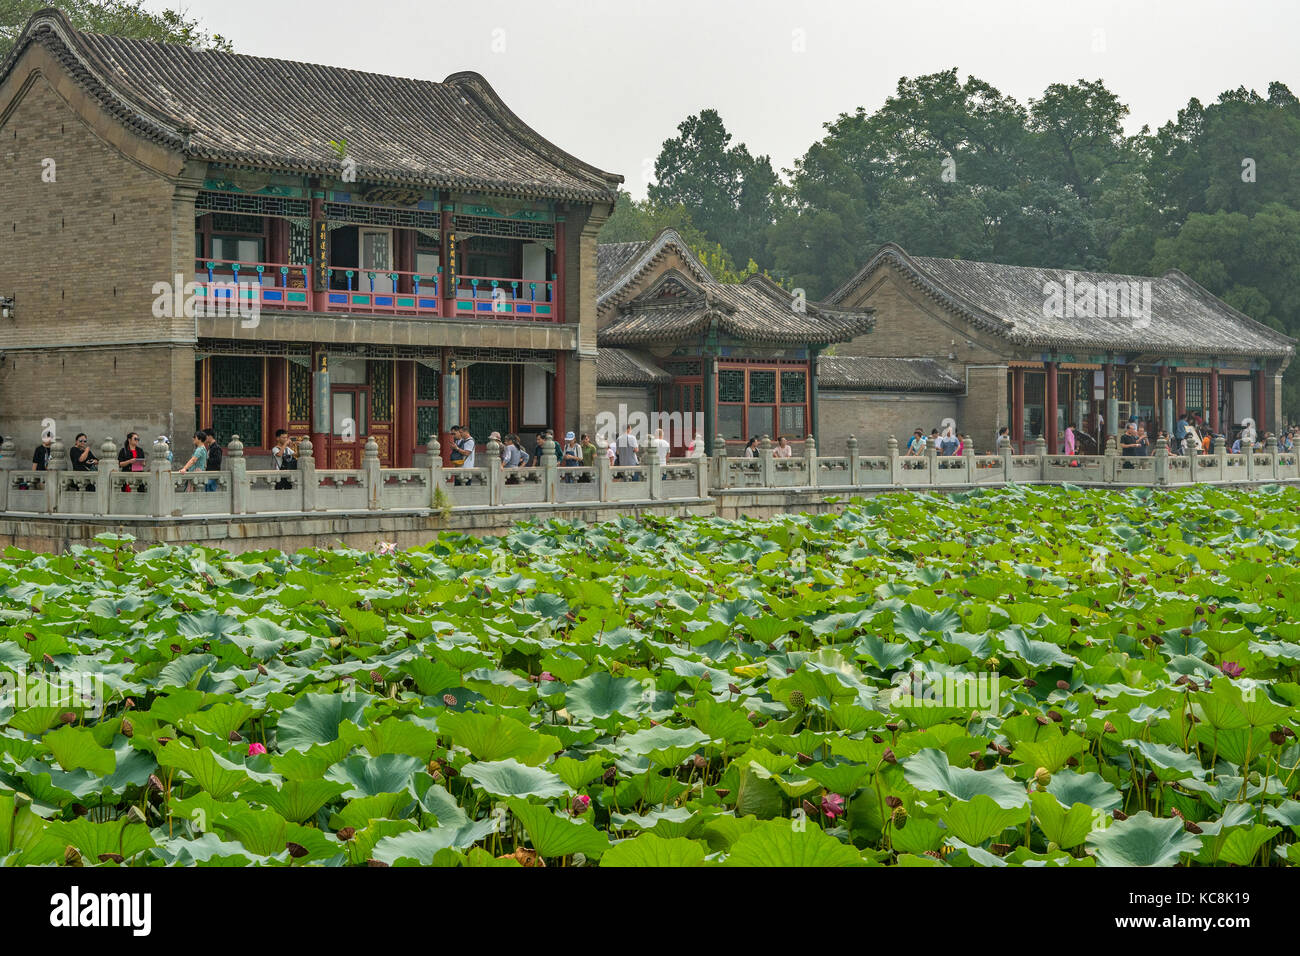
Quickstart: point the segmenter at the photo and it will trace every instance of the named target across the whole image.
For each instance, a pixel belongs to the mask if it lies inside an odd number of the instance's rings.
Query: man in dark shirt
[[[214,429],[210,427],[205,429],[206,441],[206,446],[208,449],[208,458],[206,470],[211,471],[220,471],[223,457],[223,450],[217,441]]]
[[[42,444],[36,447],[32,460],[34,471],[43,471],[47,470],[48,461],[50,456],[52,440],[52,436],[45,434],[42,439]]]
[[[1138,456],[1142,454],[1141,440],[1137,432],[1136,425],[1131,421],[1126,427],[1125,431],[1120,437],[1119,443],[1122,455],[1126,457]],[[1125,463],[1124,468],[1130,468],[1134,466],[1130,463]]]
[[[96,469],[98,461],[90,447],[87,437],[84,433],[79,433],[76,437],[74,445],[69,455],[72,471],[92,471]]]

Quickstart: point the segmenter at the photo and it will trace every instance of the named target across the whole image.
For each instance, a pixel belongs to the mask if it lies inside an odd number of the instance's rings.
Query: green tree
[[[230,43],[219,34],[212,34],[196,20],[179,11],[167,10],[155,13],[144,9],[143,0],[63,0],[58,5],[76,29],[88,32],[182,44],[197,48],[231,51]],[[9,53],[26,23],[34,13],[52,5],[48,0],[0,0],[0,60]]]

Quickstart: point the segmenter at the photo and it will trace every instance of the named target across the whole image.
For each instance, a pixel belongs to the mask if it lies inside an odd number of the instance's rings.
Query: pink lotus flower
[[[397,546],[395,542],[377,542],[376,554],[380,556],[391,555],[397,552]]]
[[[1221,671],[1226,675],[1232,678],[1240,677],[1244,672],[1244,668],[1239,663],[1233,662],[1226,662],[1220,665]]]
[[[572,810],[575,815],[580,815],[586,812],[590,804],[590,796],[583,794],[576,795],[572,802]]]
[[[264,744],[255,742],[249,744],[248,755],[251,756],[268,753],[267,749]]]
[[[834,820],[844,812],[844,797],[838,794],[831,794],[824,795],[821,802],[821,810],[829,819]]]
[[[539,681],[555,681],[556,679],[552,673],[543,670],[539,676]]]

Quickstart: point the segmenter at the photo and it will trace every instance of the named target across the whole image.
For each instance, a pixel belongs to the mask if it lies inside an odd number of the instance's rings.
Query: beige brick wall
[[[859,453],[865,455],[880,455],[885,453],[888,439],[891,435],[899,439],[900,447],[905,447],[906,439],[917,427],[927,432],[939,426],[944,418],[957,417],[957,401],[955,396],[946,394],[829,391],[819,391],[819,454],[838,455],[844,453],[848,436],[853,434],[858,440]],[[979,437],[975,436],[976,447],[981,448]]]
[[[110,432],[119,443],[127,428],[159,434],[171,420],[182,431],[193,425],[193,318],[154,317],[155,282],[172,282],[179,250],[192,259],[193,203],[177,208],[172,178],[181,170],[179,158],[130,134],[83,93],[41,47],[31,47],[0,90],[0,294],[17,296],[17,318],[0,322],[0,433],[14,436],[21,448],[36,443],[42,418],[54,418],[61,437],[85,430],[97,445]]]

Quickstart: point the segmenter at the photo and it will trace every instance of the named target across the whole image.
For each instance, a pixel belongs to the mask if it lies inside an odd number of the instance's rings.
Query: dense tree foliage
[[[881,243],[893,240],[914,254],[1157,275],[1176,267],[1245,313],[1286,333],[1300,336],[1300,298],[1292,292],[1300,256],[1300,102],[1284,84],[1272,83],[1265,96],[1239,87],[1206,106],[1195,99],[1157,131],[1124,132],[1128,108],[1100,79],[1054,84],[1024,105],[974,76],[962,80],[956,69],[899,81],[895,93],[876,111],[859,108],[824,124],[825,134],[779,179],[765,156],[754,157],[744,143],[734,144],[718,113],[708,109],[683,121],[661,152],[646,202],[624,201],[606,231],[624,238],[647,238],[658,224],[676,226],[696,244],[714,243],[819,298],[849,277]],[[1283,412],[1300,417],[1300,377],[1288,373]]]
[[[198,48],[230,50],[230,44],[222,36],[210,33],[196,20],[179,11],[167,10],[157,13],[144,9],[143,0],[61,0],[57,4],[47,0],[0,0],[0,59],[8,54],[22,29],[33,14],[46,7],[55,6],[62,10],[75,28],[89,32],[177,43]]]

